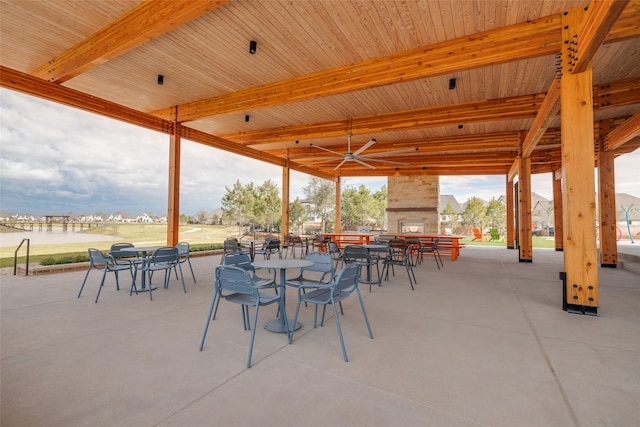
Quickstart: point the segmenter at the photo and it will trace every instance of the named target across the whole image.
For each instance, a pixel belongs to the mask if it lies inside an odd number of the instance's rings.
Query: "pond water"
[[[93,234],[81,233],[70,230],[63,232],[61,228],[55,228],[51,231],[41,230],[8,232],[0,233],[0,247],[17,247],[23,239],[28,238],[32,246],[36,245],[57,244],[78,243],[104,241],[117,241],[122,239],[118,237]]]

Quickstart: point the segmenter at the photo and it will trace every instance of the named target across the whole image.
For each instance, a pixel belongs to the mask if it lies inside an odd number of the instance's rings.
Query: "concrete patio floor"
[[[341,322],[350,362],[343,361],[333,315],[323,326],[313,330],[313,309],[301,307],[301,325],[291,346],[283,335],[257,328],[252,368],[245,368],[250,333],[243,331],[239,307],[222,301],[217,319],[211,324],[204,351],[197,351],[212,296],[214,267],[219,263],[219,256],[192,258],[197,285],[185,270],[186,295],[174,277],[168,290],[158,289],[150,302],[147,294],[129,296],[127,289],[116,292],[113,276],[108,276],[98,304],[94,303],[100,273],[92,272],[82,297],[76,298],[84,272],[1,277],[1,426],[7,426],[433,426],[639,426],[640,420],[640,275],[621,269],[600,269],[599,317],[570,314],[561,310],[562,292],[558,272],[562,270],[563,253],[535,248],[533,264],[519,263],[517,252],[503,248],[467,247],[456,262],[447,261],[440,272],[431,258],[415,268],[418,284],[412,292],[405,271],[397,268],[393,279],[369,293],[368,286],[361,287],[375,339],[370,339],[356,298],[347,299]],[[259,325],[276,317],[275,306],[260,310]],[[295,309],[295,291],[289,288],[287,304],[290,317]]]

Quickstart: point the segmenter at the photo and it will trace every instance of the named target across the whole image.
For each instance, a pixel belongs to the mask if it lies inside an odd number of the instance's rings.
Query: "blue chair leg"
[[[368,318],[359,288],[356,288],[356,292],[357,292],[360,303],[363,313],[368,330],[371,339],[374,339],[373,335]]]
[[[192,270],[192,265],[189,258],[187,258],[187,263],[188,261],[189,266],[192,276],[194,283],[196,283],[196,280],[193,269]]]
[[[178,263],[178,265],[180,272],[180,277],[182,281],[182,285],[184,293],[187,293],[186,288],[184,280],[182,268],[180,263]]]
[[[93,266],[93,263],[90,263],[81,286],[81,288],[79,292],[77,297],[79,298],[80,297],[84,287],[89,274]]]
[[[215,319],[215,314],[217,310],[217,298],[218,296],[217,291],[214,295],[210,308],[204,330],[199,350],[202,352],[205,341],[209,325],[212,318]]]
[[[298,300],[294,316],[293,325],[297,324],[298,317],[300,309],[301,301],[298,297]],[[293,329],[289,331],[289,344],[291,344],[293,339],[293,336],[295,331],[295,325],[294,328]],[[314,323],[314,328],[315,326],[315,321]]]
[[[98,291],[96,298],[95,303],[97,303],[99,298],[102,287],[103,287],[107,271],[106,265],[104,271],[102,278]]]
[[[247,368],[251,368],[251,363],[252,353],[255,335],[257,324],[259,308],[259,300],[255,307],[255,310],[253,326],[251,333],[248,358],[247,363]]]
[[[344,343],[343,337],[339,320],[336,308],[334,303],[331,303],[334,314],[335,319],[339,337],[342,349],[344,360],[346,362],[348,362],[348,359],[346,349]]]

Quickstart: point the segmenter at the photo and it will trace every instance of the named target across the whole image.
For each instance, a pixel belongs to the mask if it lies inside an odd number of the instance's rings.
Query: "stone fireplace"
[[[439,176],[390,176],[388,180],[388,202],[387,206],[388,228],[388,234],[439,234]]]

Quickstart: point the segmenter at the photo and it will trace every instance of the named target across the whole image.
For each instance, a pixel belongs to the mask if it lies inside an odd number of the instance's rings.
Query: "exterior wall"
[[[387,206],[388,218],[388,234],[404,234],[401,228],[403,224],[416,224],[411,231],[422,234],[439,234],[439,213],[440,209],[439,202],[439,176],[393,176],[388,178],[388,202]]]

